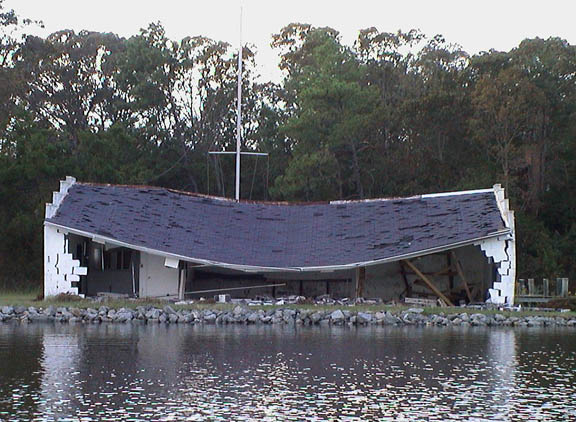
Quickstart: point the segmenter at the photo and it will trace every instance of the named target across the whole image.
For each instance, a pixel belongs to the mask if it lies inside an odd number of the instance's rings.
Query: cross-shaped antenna
[[[235,198],[238,202],[240,199],[240,174],[241,162],[240,157],[243,155],[268,156],[268,153],[248,152],[241,152],[241,132],[242,116],[241,112],[242,92],[242,5],[240,8],[240,26],[239,41],[238,64],[237,102],[237,117],[236,140],[236,151],[210,151],[209,154],[236,154],[236,168],[235,191]]]

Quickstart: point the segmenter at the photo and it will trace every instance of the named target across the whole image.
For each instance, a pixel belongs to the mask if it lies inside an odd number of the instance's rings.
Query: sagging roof
[[[155,187],[143,187],[73,183],[47,222],[83,234],[140,250],[150,250],[198,263],[206,263],[237,269],[284,269],[307,270],[325,268],[340,269],[371,263],[390,261],[453,246],[463,245],[508,232],[492,189],[486,190],[390,199],[303,204],[247,202],[204,196]]]

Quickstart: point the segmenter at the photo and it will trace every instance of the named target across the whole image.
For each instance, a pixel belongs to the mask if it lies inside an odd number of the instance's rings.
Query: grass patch
[[[169,304],[175,309],[231,309],[236,305],[228,304],[202,303],[186,305],[174,305],[167,301],[159,299],[111,299],[101,302],[96,302],[90,299],[83,299],[77,296],[71,295],[61,295],[50,297],[46,300],[40,299],[41,291],[10,291],[0,291],[0,306],[23,306],[28,307],[33,306],[37,308],[45,308],[49,306],[59,307],[90,308],[98,308],[103,305],[112,308],[118,309],[123,307],[133,309],[142,306],[153,306],[161,308]]]
[[[42,291],[38,290],[20,291],[12,290],[2,290],[0,293],[0,306],[4,306],[8,305],[12,306],[16,305],[29,306],[38,306],[38,302],[37,300]]]
[[[158,299],[137,299],[133,300],[123,299],[112,299],[102,302],[95,302],[89,299],[82,299],[76,296],[57,296],[42,300],[37,299],[41,292],[36,290],[28,291],[0,291],[0,306],[32,306],[45,308],[49,306],[62,307],[91,308],[98,308],[103,305],[112,308],[118,309],[123,307],[133,309],[139,306],[153,306],[159,308],[171,303]],[[384,304],[372,305],[325,305],[303,304],[289,304],[280,306],[272,305],[266,305],[250,307],[251,309],[258,310],[288,309],[332,312],[336,310],[359,312],[369,312],[388,311],[394,313],[398,313],[417,306],[389,305]],[[511,317],[540,316],[572,318],[576,317],[576,312],[552,312],[524,310],[520,312],[508,311],[468,309],[459,307],[447,308],[424,308],[424,313],[429,315],[442,313],[446,315],[464,312],[470,314],[479,313],[489,315],[499,313]],[[170,305],[175,309],[202,310],[206,309],[229,310],[234,308],[235,304],[203,303],[196,303],[187,305]],[[575,302],[576,298],[570,298]]]

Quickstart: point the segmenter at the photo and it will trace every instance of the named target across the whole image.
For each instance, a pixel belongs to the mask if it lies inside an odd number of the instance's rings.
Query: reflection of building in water
[[[72,402],[76,399],[78,374],[77,369],[81,351],[79,337],[74,330],[66,330],[66,332],[56,332],[50,329],[45,329],[42,338],[43,347],[41,364],[43,373],[40,391],[41,401],[39,408],[40,413],[44,415],[51,415],[55,417],[69,415]]]
[[[517,389],[516,382],[517,358],[516,353],[517,347],[516,336],[517,334],[515,330],[505,330],[493,329],[488,332],[487,356],[493,369],[493,399],[494,407],[498,409],[498,413],[502,415],[509,415],[515,402],[514,393]]]

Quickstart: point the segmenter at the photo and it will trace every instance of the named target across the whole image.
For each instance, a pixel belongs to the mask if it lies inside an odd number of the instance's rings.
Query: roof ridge
[[[383,197],[360,199],[349,199],[318,201],[269,201],[240,199],[240,201],[230,198],[181,190],[159,186],[145,185],[115,184],[90,182],[75,182],[80,185],[142,189],[150,189],[165,190],[177,194],[200,198],[237,203],[271,205],[335,205],[389,201],[420,199],[425,199],[448,196],[455,196],[493,192],[494,188],[460,191],[445,192],[406,196],[401,196]]]

